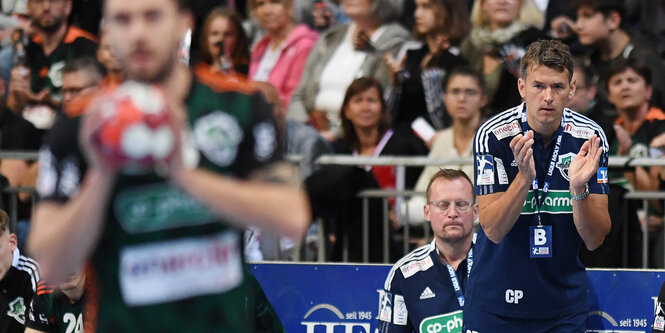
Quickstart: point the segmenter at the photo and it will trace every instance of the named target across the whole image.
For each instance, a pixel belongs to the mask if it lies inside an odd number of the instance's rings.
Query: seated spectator
[[[392,72],[398,75],[394,83],[396,91],[402,91],[393,114],[393,127],[411,127],[414,120],[422,118],[435,129],[439,130],[451,125],[451,118],[446,112],[443,104],[441,83],[445,75],[458,66],[467,63],[459,54],[459,44],[466,36],[470,28],[466,7],[460,4],[455,0],[415,0],[416,8],[414,14],[415,20],[414,37],[425,42],[420,49],[407,50],[403,66],[388,58],[388,64]]]
[[[380,292],[379,331],[384,333],[397,332],[424,332],[422,323],[428,321],[439,323],[451,322],[458,323],[459,331],[448,328],[447,332],[462,332],[464,292],[473,263],[473,224],[478,216],[478,209],[471,181],[467,175],[459,170],[446,169],[437,171],[428,182],[427,189],[427,203],[424,207],[424,214],[430,223],[434,239],[428,244],[413,251],[396,263],[389,273],[384,285],[384,290]]]
[[[43,281],[39,283],[39,287],[36,294],[27,307],[26,314],[26,333],[70,332],[68,327],[83,328],[85,301],[85,286],[86,276],[83,268],[79,272],[74,273],[68,277],[66,281],[60,284],[55,288]]]
[[[448,76],[447,82],[444,82],[445,90],[444,100],[448,111],[452,118],[452,126],[440,132],[436,137],[428,157],[433,158],[473,158],[472,140],[477,130],[484,119],[483,109],[487,102],[487,97],[483,78],[481,74],[466,67],[460,67],[452,71]],[[473,164],[462,165],[427,166],[420,175],[414,189],[419,192],[425,191],[432,176],[438,172],[441,167],[462,170],[470,179],[474,179]],[[402,214],[408,214],[408,221],[412,223],[420,223],[425,221],[422,207],[426,205],[425,197],[419,196],[414,196],[406,202],[408,209],[402,209]]]
[[[67,62],[63,70],[62,99],[63,108],[67,109],[70,103],[81,94],[91,90],[99,85],[104,80],[103,71],[101,65],[95,58],[91,57],[77,59]]]
[[[17,240],[16,235],[11,233],[9,229],[9,217],[4,211],[0,211],[0,288],[3,292],[0,295],[0,331],[10,333],[23,333],[25,329],[25,311],[35,292],[35,288],[30,274],[24,270],[20,270],[16,267],[12,266],[14,252],[17,246]]]
[[[622,28],[625,9],[624,2],[620,0],[576,0],[573,5],[577,13],[577,18],[575,30],[581,43],[593,49],[585,61],[595,72],[599,74],[601,79],[598,83],[600,99],[607,100],[606,82],[602,81],[607,75],[607,71],[612,61],[621,58],[636,58],[640,59],[649,66],[653,79],[653,92],[651,104],[662,109],[665,105],[665,67],[662,59],[655,49],[653,42],[636,32],[629,31]]]
[[[296,121],[305,122],[311,118],[312,123],[328,140],[333,141],[341,136],[341,120],[339,114],[346,89],[356,77],[370,77],[375,79],[383,86],[390,85],[390,73],[380,57],[386,53],[395,54],[408,37],[408,32],[397,23],[387,23],[399,13],[390,0],[366,0],[344,1],[344,10],[352,23],[337,26],[322,34],[310,54],[298,87],[293,94],[289,107],[288,116]]]
[[[338,166],[325,166],[311,175],[306,181],[315,216],[322,216],[333,222],[328,224],[333,230],[335,242],[333,249],[333,260],[341,260],[345,242],[349,247],[349,261],[362,261],[362,201],[355,196],[360,190],[373,188],[394,189],[396,185],[395,167],[391,166],[364,166],[360,167]],[[368,157],[401,155],[405,156],[426,155],[428,150],[422,141],[411,135],[390,129],[390,117],[382,97],[383,90],[377,80],[369,78],[358,78],[351,83],[344,98],[341,114],[344,138],[335,143],[336,153]],[[398,259],[401,254],[394,244],[383,244],[382,208],[381,200],[370,200],[369,241],[369,259],[373,262]],[[405,187],[411,189],[422,168],[406,168]],[[383,246],[391,247],[390,258],[383,258],[382,252]],[[388,233],[392,233],[394,227],[389,227]]]
[[[308,56],[318,37],[317,33],[303,24],[296,25],[293,19],[294,15],[293,0],[282,0],[278,1],[266,0],[251,0],[250,4],[252,11],[257,18],[267,34],[256,45],[252,51],[249,72],[249,77],[256,81],[264,81],[273,85],[279,93],[279,97],[284,108],[288,107],[293,92],[298,84]]]
[[[658,157],[648,148],[654,139],[665,132],[665,113],[659,108],[650,106],[649,101],[653,93],[652,82],[652,74],[648,66],[641,60],[634,58],[624,59],[620,58],[611,64],[607,72],[606,80],[609,100],[617,109],[619,116],[614,125],[615,139],[610,142],[610,155],[629,156],[633,158],[648,157]],[[659,189],[658,167],[636,167],[634,171],[618,172],[611,172],[609,177],[611,184],[620,185],[629,190],[639,190],[654,191]],[[662,203],[657,200],[651,200],[649,206],[650,215],[660,215],[661,217],[654,216],[646,222],[648,228],[652,233],[662,228]],[[663,262],[661,252],[654,251],[650,265]],[[637,222],[633,220],[628,220],[629,225]],[[653,237],[659,236],[653,233]]]
[[[521,99],[517,86],[520,60],[528,45],[537,40],[546,36],[540,30],[543,26],[543,15],[534,4],[533,0],[510,1],[496,0],[476,0],[471,13],[472,30],[468,38],[462,43],[461,52],[473,68],[484,75],[488,90],[488,106],[491,114],[502,111],[520,103]]]
[[[230,73],[234,73],[243,76],[248,75],[250,58],[249,51],[249,41],[242,27],[242,20],[238,14],[231,9],[224,7],[216,7],[206,18],[201,35],[201,61],[197,66],[197,71],[206,71]]]

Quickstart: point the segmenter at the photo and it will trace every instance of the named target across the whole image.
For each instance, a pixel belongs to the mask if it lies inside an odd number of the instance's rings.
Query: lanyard
[[[538,227],[542,226],[541,217],[541,207],[545,200],[551,183],[551,179],[558,157],[561,145],[563,135],[564,121],[563,116],[560,125],[556,133],[556,139],[554,147],[543,186],[542,195],[539,195],[539,189],[537,177],[532,181],[532,192],[535,199],[538,211],[537,213],[538,223]],[[522,128],[529,128],[526,117],[526,111],[522,115]]]
[[[448,262],[444,259],[456,297],[460,307],[464,308],[465,298],[455,270]],[[473,265],[473,244],[467,256],[467,264],[466,281],[468,281],[471,269]],[[435,247],[438,255],[443,258],[438,248],[435,243]]]

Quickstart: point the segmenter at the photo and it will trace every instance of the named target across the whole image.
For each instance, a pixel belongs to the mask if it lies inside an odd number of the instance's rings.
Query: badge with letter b
[[[530,226],[530,236],[529,234],[530,242],[530,258],[552,258],[552,227],[548,225],[543,226]]]

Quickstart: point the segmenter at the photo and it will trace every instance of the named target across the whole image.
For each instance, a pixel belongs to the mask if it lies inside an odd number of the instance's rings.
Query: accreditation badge
[[[552,258],[552,227],[548,225],[544,226],[530,226],[529,232],[530,244],[530,258]]]

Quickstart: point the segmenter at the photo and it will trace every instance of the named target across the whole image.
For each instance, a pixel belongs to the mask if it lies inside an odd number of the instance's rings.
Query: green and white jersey
[[[26,327],[44,332],[55,333],[79,333],[83,332],[83,311],[85,294],[80,300],[72,301],[63,293],[59,289],[54,289],[44,282],[40,282],[38,286],[37,294],[29,304],[25,315],[26,321]]]
[[[243,282],[243,261],[241,251],[241,233],[188,194],[157,173],[140,175],[118,175],[107,209],[106,222],[91,261],[95,272],[89,276],[98,286],[88,292],[88,303],[93,309],[85,324],[86,331],[115,332],[252,332],[252,325],[245,316],[246,286]],[[185,164],[232,177],[245,178],[252,172],[280,159],[282,150],[271,108],[255,90],[241,83],[227,81],[206,83],[197,78],[192,84],[186,102],[191,129],[184,144],[186,148],[183,153]],[[76,138],[80,120],[64,117],[54,125],[41,152],[38,192],[42,200],[64,202],[75,196],[86,169]]]

